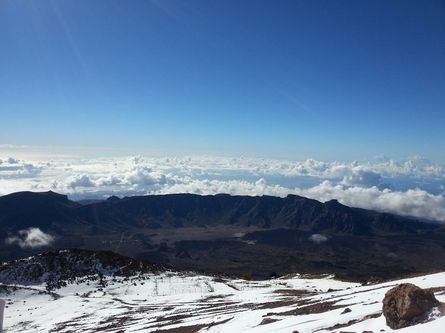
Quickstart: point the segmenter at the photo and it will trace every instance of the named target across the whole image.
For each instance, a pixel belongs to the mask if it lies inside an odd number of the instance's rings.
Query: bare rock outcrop
[[[413,325],[427,320],[428,315],[434,307],[439,306],[440,302],[434,296],[433,292],[423,289],[409,283],[401,284],[389,290],[385,295],[383,302],[383,312],[388,326],[393,329],[397,329]]]

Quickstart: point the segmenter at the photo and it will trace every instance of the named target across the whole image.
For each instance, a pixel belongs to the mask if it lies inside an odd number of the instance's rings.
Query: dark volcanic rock
[[[163,270],[163,266],[149,263],[137,260],[114,253],[110,251],[95,251],[72,249],[47,252],[28,258],[11,261],[0,266],[0,283],[9,284],[28,284],[64,280],[74,280],[75,278],[87,276],[122,276],[126,277],[139,274]]]
[[[413,325],[421,322],[432,308],[440,304],[431,291],[424,290],[412,284],[406,283],[390,289],[385,295],[383,302],[383,313],[386,319],[387,325],[393,329],[397,329]]]
[[[345,308],[342,312],[341,314],[345,314],[350,312],[353,311],[349,308]]]

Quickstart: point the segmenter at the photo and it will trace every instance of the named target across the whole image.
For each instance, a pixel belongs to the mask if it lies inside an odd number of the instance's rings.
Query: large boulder
[[[406,284],[401,284],[389,290],[385,295],[383,302],[383,312],[388,326],[393,329],[398,329],[416,324],[426,319],[433,307],[440,305],[440,304],[431,291],[422,289],[410,283],[404,283]]]

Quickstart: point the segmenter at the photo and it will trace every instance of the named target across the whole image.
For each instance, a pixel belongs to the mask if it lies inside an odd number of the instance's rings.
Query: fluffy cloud
[[[27,163],[23,161],[19,160],[15,158],[9,157],[0,161],[0,178],[29,178],[34,177],[40,173],[42,168],[39,166],[32,163]]]
[[[72,199],[93,198],[103,198],[112,195],[133,195],[179,193],[213,194],[224,193],[243,195],[266,195],[285,196],[292,193],[323,201],[335,199],[346,205],[389,212],[445,222],[445,171],[443,166],[431,163],[424,159],[416,157],[403,161],[396,161],[386,158],[379,158],[374,161],[360,162],[327,162],[310,159],[303,161],[292,161],[249,158],[229,158],[202,156],[148,158],[138,155],[134,157],[108,158],[98,158],[56,157],[26,161],[20,159],[5,157],[0,165],[0,195],[20,190],[44,191],[49,189],[68,194]]]
[[[309,238],[309,240],[317,244],[320,244],[327,241],[328,239],[327,237],[321,234],[312,234]]]
[[[388,212],[409,216],[439,221],[445,222],[445,197],[442,195],[434,195],[418,188],[405,191],[395,191],[388,189],[381,189],[374,187],[367,188],[356,186],[350,187],[339,184],[333,184],[327,180],[318,185],[307,189],[297,191],[300,195],[309,197],[324,202],[332,199],[336,199],[340,202],[349,206]]]
[[[361,186],[365,187],[378,186],[380,183],[382,178],[380,174],[373,171],[358,169],[360,170],[354,170],[343,177],[342,183],[346,185],[353,186]]]
[[[188,177],[180,179],[168,186],[165,186],[155,193],[160,194],[183,193],[191,193],[203,195],[208,195],[220,193],[225,193],[235,195],[270,195],[283,197],[290,193],[289,189],[276,185],[269,185],[265,180],[261,178],[253,182],[238,180],[208,180],[210,179],[199,180]]]
[[[151,187],[154,185],[161,185],[166,184],[167,180],[166,176],[160,172],[153,171],[151,168],[143,166],[137,166],[127,173],[122,179],[122,183],[135,186],[141,188]]]
[[[96,185],[95,184],[88,175],[84,174],[82,175],[77,175],[72,178],[68,183],[68,187],[70,187],[74,189],[77,187],[93,187]]]
[[[18,161],[20,160],[11,157],[7,158],[5,161],[4,159],[4,163],[13,164],[17,164],[21,163]]]
[[[51,245],[54,241],[54,238],[50,235],[45,233],[38,228],[27,228],[29,229],[20,230],[17,236],[13,236],[6,239],[6,244],[16,244],[23,248],[37,248]]]

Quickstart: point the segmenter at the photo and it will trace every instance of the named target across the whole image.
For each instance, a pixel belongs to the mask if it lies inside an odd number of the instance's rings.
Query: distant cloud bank
[[[402,161],[380,158],[365,162],[327,162],[310,159],[303,161],[293,161],[247,158],[228,158],[204,156],[152,158],[141,156],[114,158],[96,158],[56,157],[45,160],[41,159],[24,160],[9,156],[0,156],[0,195],[22,190],[43,191],[51,190],[68,194],[72,199],[93,198],[103,198],[113,195],[124,196],[133,195],[179,193],[213,194],[222,193],[245,195],[266,195],[285,196],[289,194],[296,194],[323,201],[335,199],[346,205],[445,222],[445,166],[432,163],[420,157],[415,157]]]

